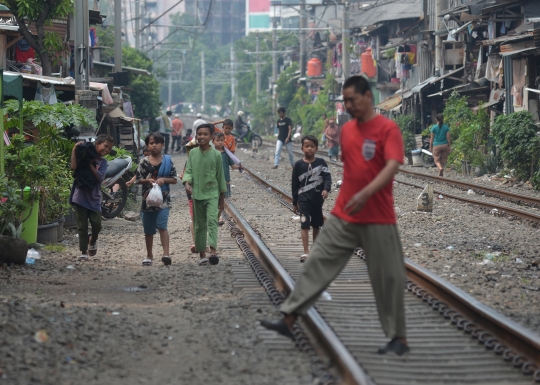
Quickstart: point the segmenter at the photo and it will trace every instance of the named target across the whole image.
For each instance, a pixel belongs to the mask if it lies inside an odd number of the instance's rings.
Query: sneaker
[[[274,165],[271,169],[278,169],[278,165]]]

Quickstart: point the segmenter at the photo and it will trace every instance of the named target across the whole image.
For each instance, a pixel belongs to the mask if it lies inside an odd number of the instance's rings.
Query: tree
[[[6,5],[14,16],[19,27],[21,33],[26,41],[35,51],[39,55],[44,76],[52,76],[52,69],[54,62],[57,58],[57,53],[62,50],[62,38],[55,32],[45,32],[45,26],[55,20],[64,18],[68,16],[73,12],[74,6],[73,0],[0,0],[0,4]],[[32,34],[25,20],[31,24],[35,25],[36,36]]]

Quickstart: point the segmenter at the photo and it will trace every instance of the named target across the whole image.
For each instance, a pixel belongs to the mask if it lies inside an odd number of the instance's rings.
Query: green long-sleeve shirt
[[[219,197],[220,193],[225,193],[227,190],[222,161],[222,156],[220,152],[212,148],[202,152],[200,148],[195,148],[190,151],[182,183],[190,182],[193,192],[192,197],[197,200],[205,200]]]

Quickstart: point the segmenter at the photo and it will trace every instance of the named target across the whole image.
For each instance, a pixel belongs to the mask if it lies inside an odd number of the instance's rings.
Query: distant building
[[[213,42],[223,45],[232,43],[245,35],[246,0],[187,0],[184,1],[186,9],[185,12],[198,18],[199,24],[206,24],[205,34],[210,35]]]

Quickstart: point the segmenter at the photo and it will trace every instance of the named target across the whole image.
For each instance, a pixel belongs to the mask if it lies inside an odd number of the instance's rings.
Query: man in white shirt
[[[193,133],[197,132],[196,131],[196,129],[200,124],[207,123],[202,117],[201,113],[199,113],[195,116],[197,116],[197,120],[193,123]]]

